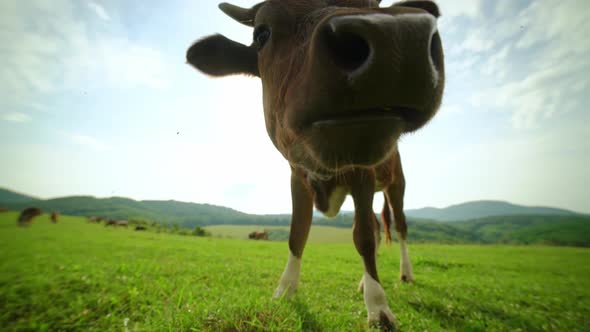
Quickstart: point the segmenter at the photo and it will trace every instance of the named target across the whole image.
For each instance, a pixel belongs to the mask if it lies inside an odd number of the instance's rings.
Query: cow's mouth
[[[326,170],[332,171],[357,166],[373,166],[381,161],[393,151],[397,140],[406,130],[410,118],[416,115],[416,108],[397,107],[382,107],[324,112],[319,112],[308,119],[307,125],[302,133],[305,138],[300,150],[293,150],[301,153],[302,159],[309,158]]]
[[[312,128],[317,129],[333,127],[346,126],[370,125],[374,123],[394,121],[397,122],[404,122],[409,120],[418,112],[414,109],[405,107],[392,106],[394,107],[384,107],[347,111],[328,114],[321,114],[314,118],[310,122]]]

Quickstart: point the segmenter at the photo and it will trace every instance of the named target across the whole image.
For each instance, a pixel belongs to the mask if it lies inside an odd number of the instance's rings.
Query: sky
[[[290,213],[289,165],[271,143],[264,129],[260,79],[236,76],[214,79],[200,74],[185,63],[185,50],[198,38],[217,32],[249,45],[252,31],[219,12],[215,2],[187,0],[156,1],[14,0],[0,3],[0,186],[46,199],[71,195],[120,196],[138,199],[170,199],[227,206],[250,213]],[[406,179],[405,208],[442,207],[467,201],[486,199],[504,200],[519,204],[556,206],[590,214],[590,91],[590,8],[584,0],[438,0],[443,15],[438,22],[446,57],[446,88],[442,107],[436,117],[422,130],[402,138],[400,148]],[[246,7],[253,5],[253,1],[237,0],[232,3]],[[382,205],[381,195],[375,195],[375,210]],[[343,208],[353,210],[350,198]]]

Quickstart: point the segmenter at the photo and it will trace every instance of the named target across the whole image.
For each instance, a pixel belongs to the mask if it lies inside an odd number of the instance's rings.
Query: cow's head
[[[424,125],[436,112],[440,104],[444,87],[444,66],[442,45],[437,29],[438,6],[430,1],[404,1],[382,9],[376,0],[268,0],[246,9],[224,3],[219,6],[221,10],[237,21],[253,28],[253,42],[249,47],[230,40],[221,35],[213,35],[200,40],[190,47],[187,53],[188,62],[206,74],[217,76],[236,74],[247,74],[260,77],[263,85],[263,99],[266,125],[269,136],[277,148],[290,162],[320,174],[327,174],[353,166],[372,166],[387,158],[395,149],[397,140],[402,133],[413,131]]]

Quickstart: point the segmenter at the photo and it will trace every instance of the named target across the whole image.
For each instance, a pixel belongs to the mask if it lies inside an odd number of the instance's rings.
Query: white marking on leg
[[[361,276],[361,279],[358,285],[357,290],[359,293],[363,293],[364,291],[364,274],[362,278]]]
[[[371,277],[369,273],[365,272],[363,279],[364,281],[364,299],[367,310],[369,326],[370,325],[381,322],[381,316],[384,315],[393,324],[395,324],[395,317],[388,306],[386,296],[383,288],[376,280]]]
[[[286,266],[282,275],[278,286],[273,294],[273,298],[279,298],[283,296],[289,297],[293,295],[298,287],[300,271],[301,263],[301,259],[297,257],[290,253]]]
[[[402,238],[401,234],[398,233],[398,237],[400,244],[400,277],[403,281],[410,282],[414,280],[413,270],[411,262],[409,257],[407,244],[406,240]]]

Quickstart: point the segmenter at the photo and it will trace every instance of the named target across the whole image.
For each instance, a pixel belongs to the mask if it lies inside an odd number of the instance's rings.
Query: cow
[[[442,43],[437,27],[437,20],[440,15],[438,6],[430,0],[407,0],[382,8],[377,0],[267,0],[246,9],[222,2],[218,7],[233,19],[253,29],[253,42],[247,46],[218,34],[199,39],[188,48],[186,55],[187,62],[203,73],[216,77],[239,74],[261,78],[266,129],[272,143],[289,163],[291,171],[292,216],[289,239],[289,257],[273,296],[279,298],[292,296],[298,286],[302,256],[310,228],[314,206],[328,217],[336,217],[347,195],[352,195],[355,209],[353,231],[354,244],[364,263],[364,270],[359,287],[364,296],[369,326],[376,326],[384,330],[395,330],[396,320],[389,306],[377,272],[377,251],[380,240],[380,226],[372,209],[374,193],[382,190],[385,199],[381,216],[386,241],[391,242],[390,226],[394,223],[400,246],[400,277],[403,282],[412,282],[414,277],[407,244],[407,227],[403,207],[405,180],[398,147],[399,138],[422,127],[435,115],[441,104],[445,79]]]
[[[88,222],[93,223],[100,223],[104,221],[107,222],[107,220],[105,218],[101,217],[92,216],[87,218]]]
[[[121,220],[107,219],[109,220],[105,220],[105,226],[115,226],[128,227],[129,223],[127,220]]]
[[[21,211],[21,212],[18,218],[17,223],[19,226],[29,226],[32,222],[33,218],[34,218],[42,214],[42,210],[38,208],[34,207],[30,207]]]
[[[145,231],[148,229],[144,226],[138,225],[135,227],[135,231]]]
[[[58,222],[60,214],[56,212],[52,212],[50,218],[52,223],[54,223],[54,224]]]
[[[8,212],[9,210],[5,208],[0,207],[0,213]]]
[[[260,232],[256,231],[249,233],[248,237],[249,239],[258,240],[268,240],[268,233],[265,231]]]

